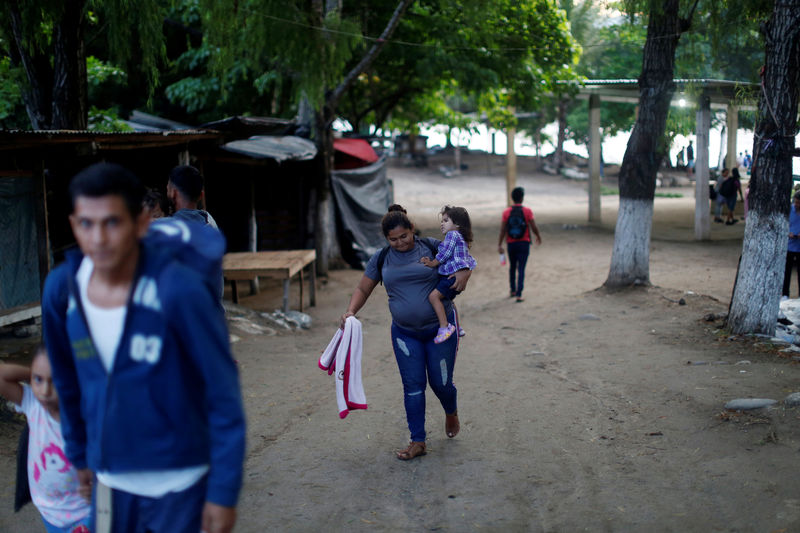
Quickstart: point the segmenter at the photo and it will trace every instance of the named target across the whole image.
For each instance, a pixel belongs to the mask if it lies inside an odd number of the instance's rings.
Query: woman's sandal
[[[445,428],[447,436],[450,438],[454,438],[458,434],[460,430],[460,426],[457,411],[452,414],[446,414]]]
[[[406,449],[401,451],[397,451],[397,458],[401,460],[409,460],[414,458],[418,456],[426,455],[426,443],[422,442],[412,441]]]

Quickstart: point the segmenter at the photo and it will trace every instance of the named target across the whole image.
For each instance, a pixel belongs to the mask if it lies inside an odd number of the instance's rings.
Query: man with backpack
[[[218,276],[225,244],[220,232],[202,224],[173,221],[152,223],[142,211],[143,187],[136,176],[118,164],[98,163],[79,172],[70,184],[71,214],[69,219],[78,247],[47,278],[42,301],[44,337],[48,347],[56,389],[61,400],[61,419],[68,460],[77,468],[81,488],[93,494],[94,531],[120,533],[146,531],[229,533],[234,525],[245,451],[245,423],[237,368],[231,354],[223,311],[216,300]]]
[[[503,213],[498,245],[498,253],[503,254],[503,240],[506,239],[509,262],[509,273],[510,297],[516,297],[516,302],[523,302],[522,295],[524,284],[525,269],[530,250],[532,232],[535,236],[536,244],[541,244],[541,238],[531,209],[522,205],[525,190],[521,187],[516,187],[511,194],[513,205],[505,209]]]

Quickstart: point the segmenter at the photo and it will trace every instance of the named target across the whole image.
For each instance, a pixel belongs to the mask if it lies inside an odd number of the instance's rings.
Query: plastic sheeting
[[[40,301],[39,273],[35,203],[36,199],[33,178],[0,178],[0,240],[3,244],[0,248],[0,310]]]
[[[336,213],[340,231],[339,240],[344,258],[354,267],[364,268],[369,258],[379,249],[387,244],[381,230],[380,221],[393,201],[393,193],[391,183],[387,178],[386,165],[386,157],[382,156],[376,163],[356,169],[336,170],[331,173],[332,188],[336,205]]]
[[[253,136],[248,139],[229,142],[222,146],[222,150],[238,153],[259,159],[273,159],[279,163],[290,160],[303,161],[313,159],[317,153],[317,148],[313,142],[300,137],[290,136]]]

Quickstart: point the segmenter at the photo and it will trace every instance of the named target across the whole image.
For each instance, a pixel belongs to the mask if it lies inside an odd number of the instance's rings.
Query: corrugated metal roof
[[[80,130],[5,130],[0,132],[0,151],[42,147],[46,145],[91,143],[95,149],[102,150],[115,149],[113,150],[166,146],[196,141],[208,141],[222,138],[222,134],[216,131],[196,130],[181,130],[157,132],[144,131],[140,132],[117,132],[111,133]]]
[[[303,161],[313,159],[317,153],[317,148],[313,142],[303,138],[294,136],[253,136],[248,139],[229,142],[220,147],[225,150],[258,159],[273,159],[280,163],[284,161]]]

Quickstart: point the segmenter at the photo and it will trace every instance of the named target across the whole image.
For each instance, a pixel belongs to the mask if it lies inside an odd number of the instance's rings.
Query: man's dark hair
[[[512,200],[516,203],[520,203],[523,201],[524,195],[524,188],[522,187],[516,187],[516,188],[512,190],[511,195]]]
[[[203,190],[203,178],[198,169],[192,166],[186,165],[182,165],[174,168],[169,175],[169,182],[172,183],[185,198],[193,202],[197,202],[199,200]]]
[[[93,164],[87,167],[74,176],[69,186],[70,202],[71,200],[70,213],[74,212],[77,198],[81,196],[92,198],[114,195],[122,197],[129,212],[134,218],[141,213],[145,188],[139,179],[134,173],[118,164],[102,162]]]

